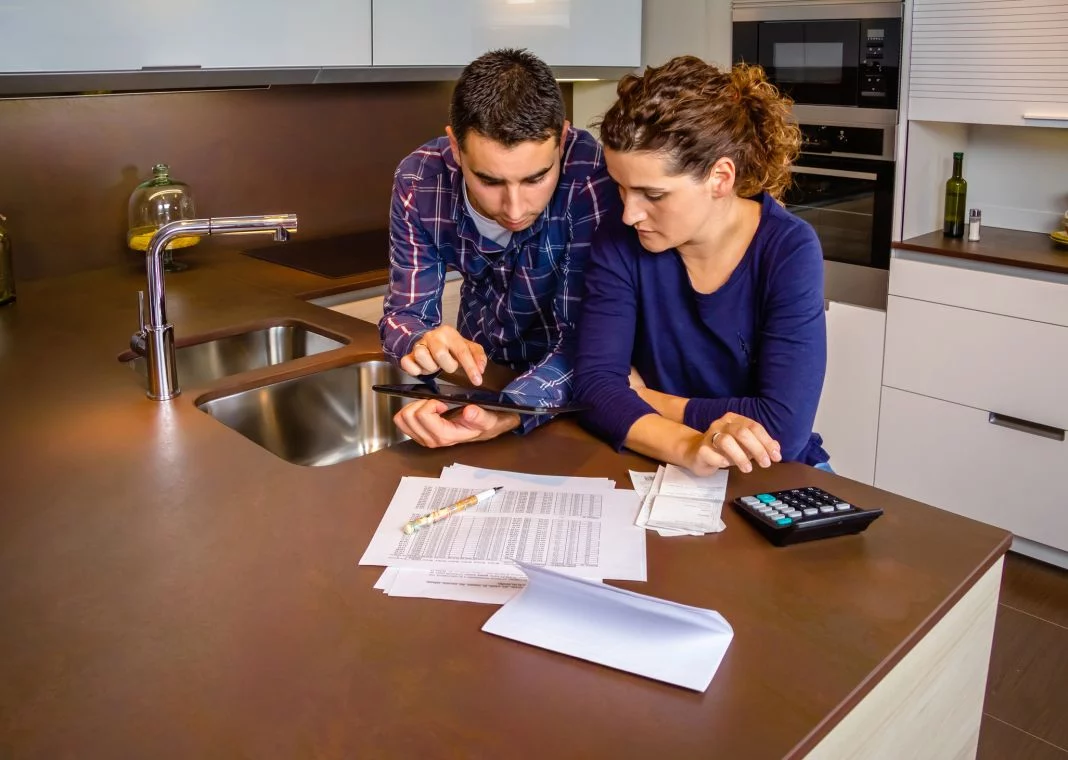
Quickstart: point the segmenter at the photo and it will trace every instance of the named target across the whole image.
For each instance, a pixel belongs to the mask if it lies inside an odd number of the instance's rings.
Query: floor
[[[978,760],[1068,760],[1068,571],[1012,553],[1006,556],[978,753]]]

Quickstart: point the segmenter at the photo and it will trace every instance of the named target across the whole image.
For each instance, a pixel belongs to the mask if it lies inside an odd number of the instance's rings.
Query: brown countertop
[[[190,388],[169,404],[147,401],[133,372],[116,361],[135,326],[140,271],[96,271],[20,286],[18,304],[0,311],[0,754],[16,757],[709,757],[799,757],[840,720],[1008,547],[1008,533],[796,464],[752,475],[730,474],[730,496],[812,483],[886,514],[863,535],[775,550],[728,510],[726,532],[699,538],[648,538],[648,583],[619,584],[642,592],[720,611],[735,628],[735,639],[708,692],[694,693],[484,634],[480,629],[494,606],[386,597],[372,587],[381,570],[356,565],[402,475],[434,475],[451,462],[524,471],[608,476],[625,486],[628,468],[651,470],[654,464],[636,455],[618,455],[567,420],[485,444],[433,451],[406,444],[325,468],[305,468],[282,461],[197,410],[193,402],[209,388]],[[197,267],[167,279],[169,314],[179,337],[274,319],[301,319],[350,338],[349,347],[290,364],[289,373],[378,350],[374,327],[294,298],[324,285],[322,279],[240,254],[190,255]]]
[[[946,238],[941,232],[934,232],[893,243],[894,248],[942,255],[951,257],[1064,274],[1068,272],[1068,247],[1057,245],[1048,234],[1028,232],[992,227],[982,227],[981,240],[977,242],[969,242],[965,239]]]

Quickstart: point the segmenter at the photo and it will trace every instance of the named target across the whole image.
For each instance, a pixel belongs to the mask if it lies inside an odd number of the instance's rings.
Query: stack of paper
[[[412,596],[502,604],[525,585],[526,577],[512,561],[517,560],[592,579],[646,580],[644,532],[632,523],[640,505],[634,492],[614,489],[615,483],[609,479],[542,476],[453,465],[443,469],[440,479],[404,477],[360,563],[388,567],[375,586],[391,596]],[[492,499],[409,535],[404,534],[401,527],[409,520],[496,485],[505,489]]]
[[[717,471],[713,476],[698,477],[681,468],[669,464],[658,468],[656,473],[629,471],[636,492],[642,497],[642,503],[635,524],[640,527],[656,530],[662,536],[697,535],[725,530],[725,525],[721,519],[722,507],[726,493],[728,470],[724,469]]]
[[[733,629],[721,615],[713,611],[679,604],[576,578],[520,563],[529,580],[527,587],[492,616],[483,627],[484,631],[615,668],[699,691],[707,689],[733,638]]]

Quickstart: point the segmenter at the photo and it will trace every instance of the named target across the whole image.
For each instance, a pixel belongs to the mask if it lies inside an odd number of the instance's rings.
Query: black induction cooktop
[[[258,259],[329,278],[340,278],[389,268],[389,234],[387,228],[322,238],[303,240],[295,233],[289,242],[271,245],[242,252],[247,255]]]

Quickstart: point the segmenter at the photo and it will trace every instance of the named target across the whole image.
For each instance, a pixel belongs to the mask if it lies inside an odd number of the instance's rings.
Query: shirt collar
[[[491,241],[487,241],[488,245],[484,247],[482,237],[466,208],[463,197],[464,188],[462,184],[464,180],[462,171],[453,153],[450,141],[445,147],[441,154],[449,172],[452,200],[451,217],[456,225],[458,236],[473,243],[478,251],[497,252],[505,250]],[[539,233],[546,223],[554,200],[562,189],[561,185],[566,182],[563,170],[563,159],[561,159],[561,170],[557,185],[547,206],[531,226],[521,231],[513,233],[509,246],[518,246]]]

